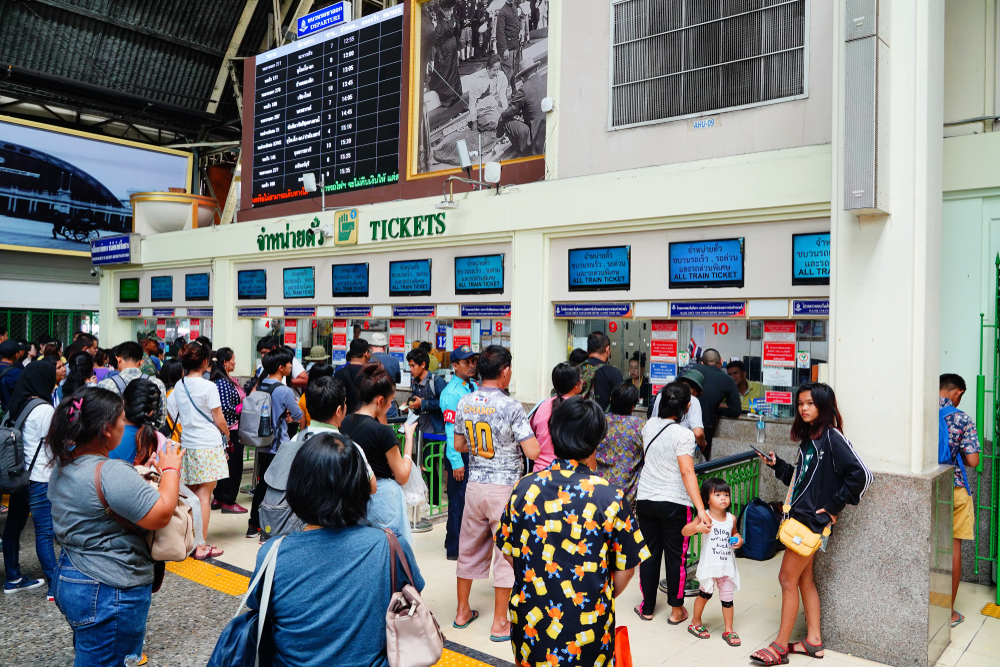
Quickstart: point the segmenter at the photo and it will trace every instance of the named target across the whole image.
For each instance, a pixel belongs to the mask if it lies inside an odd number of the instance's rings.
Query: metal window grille
[[[10,338],[37,341],[44,335],[52,336],[68,346],[72,341],[73,334],[78,331],[99,335],[99,317],[97,311],[34,310],[3,309],[0,313],[0,328],[6,328]]]
[[[612,28],[610,130],[786,100],[806,95],[808,0],[620,0],[611,4]]]

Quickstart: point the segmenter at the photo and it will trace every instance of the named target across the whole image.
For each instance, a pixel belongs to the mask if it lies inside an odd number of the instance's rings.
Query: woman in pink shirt
[[[578,367],[567,362],[562,362],[553,369],[552,376],[553,385],[556,395],[552,398],[544,400],[533,413],[529,421],[532,429],[540,446],[540,453],[534,464],[533,471],[537,472],[548,467],[555,457],[549,430],[549,420],[555,408],[567,398],[581,393],[583,388]]]

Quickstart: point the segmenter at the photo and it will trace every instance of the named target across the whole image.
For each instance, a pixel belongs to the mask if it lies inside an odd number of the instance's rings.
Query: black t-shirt
[[[349,414],[343,421],[339,430],[362,448],[376,479],[393,479],[394,475],[388,463],[386,455],[389,450],[400,447],[394,430],[388,426],[367,415],[361,414]]]
[[[346,407],[349,414],[356,412],[361,406],[361,401],[359,393],[359,387],[363,370],[363,366],[355,364],[347,364],[336,371],[334,377],[340,380],[346,386]]]

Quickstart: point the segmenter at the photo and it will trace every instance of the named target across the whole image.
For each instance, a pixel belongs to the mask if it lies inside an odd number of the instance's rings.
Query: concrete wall
[[[714,128],[694,130],[687,119],[613,131],[608,131],[610,27],[611,19],[608,0],[574,0],[561,3],[563,18],[558,92],[555,96],[557,114],[548,123],[558,125],[558,176],[566,177],[813,145],[829,144],[831,127],[831,2],[809,0],[807,98],[718,114],[708,114],[717,120]],[[705,183],[706,188],[722,189],[728,185],[718,181]]]
[[[944,123],[952,122],[996,114],[996,58],[997,0],[951,0],[945,4],[945,50],[944,54],[945,76]],[[945,137],[987,132],[992,130],[993,122],[987,121],[945,127]]]

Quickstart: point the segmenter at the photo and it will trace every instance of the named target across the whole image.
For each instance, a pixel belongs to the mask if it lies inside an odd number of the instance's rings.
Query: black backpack
[[[24,443],[21,429],[24,421],[35,408],[49,402],[40,398],[34,398],[26,405],[13,425],[0,426],[0,493],[7,494],[14,494],[24,489],[28,485],[31,472],[44,443],[40,441],[30,465],[26,469],[24,463]]]
[[[738,531],[743,538],[744,542],[743,546],[736,550],[736,556],[759,561],[764,561],[773,557],[777,551],[778,543],[777,535],[779,530],[780,520],[770,505],[759,498],[755,498],[743,508],[737,521]]]

